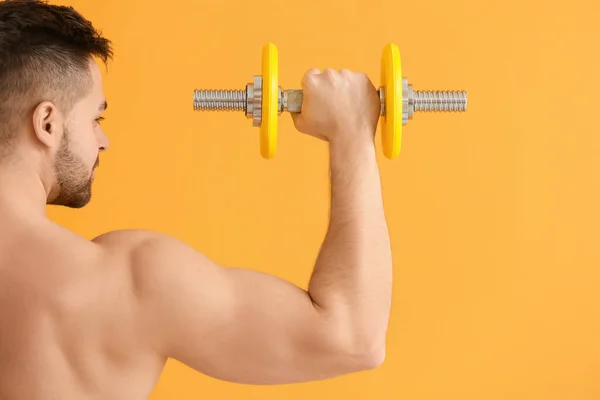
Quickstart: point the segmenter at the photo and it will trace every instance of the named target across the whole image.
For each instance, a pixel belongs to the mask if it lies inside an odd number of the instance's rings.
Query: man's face
[[[91,188],[94,177],[94,170],[99,164],[99,152],[105,150],[108,146],[108,141],[100,126],[101,113],[106,109],[106,102],[102,88],[102,77],[97,64],[93,61],[90,66],[94,86],[88,95],[76,103],[63,127],[63,135],[58,149],[55,155],[53,166],[57,196],[47,203],[54,205],[61,205],[72,208],[82,208],[91,201]]]

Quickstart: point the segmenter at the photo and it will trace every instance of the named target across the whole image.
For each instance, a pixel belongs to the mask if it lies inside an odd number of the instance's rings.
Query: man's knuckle
[[[328,76],[330,78],[335,78],[339,75],[338,74],[335,70],[331,68],[327,68],[325,71],[326,76]]]

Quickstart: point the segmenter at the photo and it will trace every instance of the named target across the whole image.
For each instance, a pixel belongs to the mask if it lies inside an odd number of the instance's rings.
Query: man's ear
[[[33,124],[34,132],[38,140],[44,145],[48,147],[54,147],[59,143],[63,124],[62,117],[58,109],[54,103],[46,101],[39,104],[35,109],[33,115]]]

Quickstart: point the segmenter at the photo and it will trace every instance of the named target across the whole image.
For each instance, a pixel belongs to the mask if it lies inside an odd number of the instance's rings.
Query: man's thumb
[[[290,113],[290,115],[295,126],[298,130],[301,130],[301,126],[303,125],[303,117],[301,113],[297,113],[293,112],[294,113]]]

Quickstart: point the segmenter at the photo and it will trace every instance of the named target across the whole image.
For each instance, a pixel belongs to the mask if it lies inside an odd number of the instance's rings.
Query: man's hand
[[[374,135],[380,114],[380,101],[377,91],[372,83],[364,73],[354,72],[344,69],[339,72],[327,68],[323,73],[316,69],[310,69],[304,76],[302,81],[303,101],[301,113],[291,113],[296,128],[301,132],[329,142],[346,141],[373,141]]]

